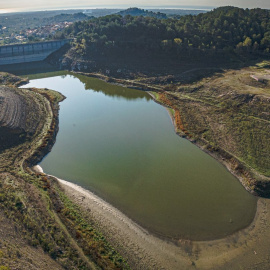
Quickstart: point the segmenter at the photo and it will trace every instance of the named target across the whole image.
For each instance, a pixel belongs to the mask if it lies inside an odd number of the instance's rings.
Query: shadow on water
[[[48,63],[44,61],[38,61],[40,62],[23,63],[7,65],[0,65],[0,71],[4,72],[8,72],[18,76],[26,76],[28,77],[30,73],[32,75],[42,73],[55,72],[60,71],[57,67],[53,66]]]
[[[106,96],[113,97],[124,98],[128,100],[141,99],[151,100],[151,97],[145,92],[136,90],[132,90],[122,86],[107,83],[101,80],[95,78],[78,75],[77,74],[73,76],[77,77],[84,85],[86,91],[87,90],[92,90],[95,92],[101,92]]]
[[[72,76],[76,77],[84,84],[85,90],[92,90],[96,92],[101,92],[105,95],[110,97],[123,98],[130,100],[141,99],[151,100],[151,97],[146,93],[142,91],[133,90],[117,85],[110,84],[98,79],[77,74],[74,74],[65,70],[61,70],[56,67],[51,65],[43,60],[42,62],[38,62],[17,64],[12,65],[0,66],[0,71],[4,71],[20,76],[26,77],[30,80],[39,79],[49,78],[59,76],[74,75]]]

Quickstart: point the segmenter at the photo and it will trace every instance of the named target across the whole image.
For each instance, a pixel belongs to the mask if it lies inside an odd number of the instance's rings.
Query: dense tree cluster
[[[102,54],[113,53],[132,53],[136,52],[161,53],[179,55],[188,50],[193,50],[204,52],[237,51],[269,53],[270,47],[270,11],[261,9],[244,9],[232,7],[221,7],[207,13],[194,16],[190,15],[184,16],[179,19],[158,19],[153,17],[112,15],[75,23],[70,27],[65,30],[65,37],[76,37],[75,46],[77,53],[82,55],[92,53]]]
[[[130,8],[116,13],[122,16],[130,15],[133,16],[139,16],[150,17],[154,17],[160,19],[166,19],[167,17],[167,15],[163,13],[159,12],[148,11],[148,10],[141,9],[134,7],[135,8]]]

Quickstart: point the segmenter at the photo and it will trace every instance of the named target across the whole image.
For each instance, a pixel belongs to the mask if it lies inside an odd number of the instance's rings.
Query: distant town
[[[23,30],[18,33],[12,33],[9,35],[0,37],[0,43],[4,44],[21,43],[29,42],[34,41],[42,41],[50,39],[55,35],[57,31],[60,31],[74,23],[72,22],[60,22],[60,23],[48,25],[43,26],[30,29]],[[0,34],[4,34],[6,29],[6,27],[2,27]]]

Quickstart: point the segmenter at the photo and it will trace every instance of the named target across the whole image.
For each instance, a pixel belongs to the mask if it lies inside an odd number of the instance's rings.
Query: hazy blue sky
[[[188,2],[184,0],[148,0],[147,2],[144,0],[84,0],[0,0],[0,11],[2,8],[2,13],[5,9],[20,10],[33,10],[66,8],[93,7],[113,7],[114,5],[118,7],[121,6],[126,7],[163,6],[216,6],[220,6],[231,5],[246,8],[252,8],[257,7],[270,9],[270,0],[226,0],[228,1],[220,0],[189,0]]]

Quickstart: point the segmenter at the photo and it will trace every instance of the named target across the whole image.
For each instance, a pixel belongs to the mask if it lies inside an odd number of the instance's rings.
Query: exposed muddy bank
[[[59,93],[60,96],[57,101],[48,93],[47,94],[48,89],[42,89],[44,90],[40,93],[49,101],[50,106],[50,110],[52,114],[52,118],[51,123],[46,135],[45,135],[41,145],[37,148],[33,154],[26,160],[25,161],[24,166],[27,167],[31,167],[39,163],[44,157],[46,155],[50,152],[55,142],[56,138],[59,128],[59,102],[63,101],[66,98],[61,94]],[[33,89],[31,90],[35,91],[37,90]]]
[[[0,116],[0,124],[1,134],[0,138],[1,144],[0,148],[1,152],[10,150],[8,149],[17,146],[20,148],[20,144],[27,148],[27,153],[24,157],[31,152],[35,151],[33,157],[26,161],[24,160],[19,162],[22,166],[21,162],[28,164],[24,165],[27,167],[30,160],[37,159],[37,152],[36,146],[40,144],[39,148],[44,149],[44,152],[40,154],[40,160],[49,150],[53,144],[53,139],[56,135],[58,127],[58,104],[64,97],[59,94],[54,95],[50,90],[28,89],[19,89],[18,87],[28,83],[28,79],[22,79],[19,77],[6,73],[0,73],[0,83],[5,84],[0,86],[0,99],[1,103]],[[16,156],[16,151],[13,155]],[[40,141],[41,138],[42,144]]]

